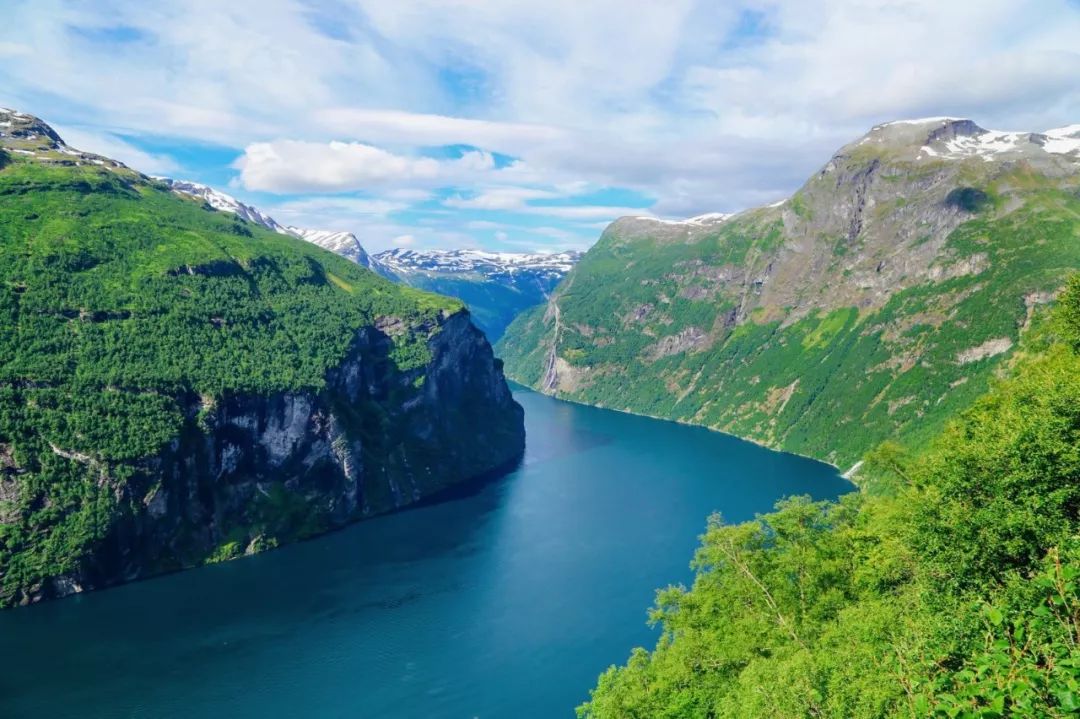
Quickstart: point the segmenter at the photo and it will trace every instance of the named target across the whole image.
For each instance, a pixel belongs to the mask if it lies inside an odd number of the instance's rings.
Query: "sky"
[[[967,117],[990,129],[1039,131],[1080,121],[1080,0],[701,0],[289,0],[149,2],[142,0],[0,0],[0,104],[39,116],[77,148],[114,157],[145,173],[205,182],[260,208],[285,225],[355,232],[368,249],[472,247],[508,251],[551,251],[589,247],[609,221],[626,214],[673,218],[736,211],[782,199],[794,191],[840,147],[882,121],[925,116]]]

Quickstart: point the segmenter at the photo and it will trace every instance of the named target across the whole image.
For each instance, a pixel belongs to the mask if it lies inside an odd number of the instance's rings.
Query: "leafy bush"
[[[1075,317],[1080,316],[1080,285],[1074,278],[1063,295],[1055,320],[1026,342],[1026,353],[1011,375],[943,431],[926,450],[913,456],[892,442],[869,454],[863,470],[871,473],[870,490],[824,504],[798,498],[780,503],[776,512],[741,525],[726,526],[712,519],[694,563],[697,574],[692,588],[672,587],[659,592],[651,617],[664,631],[654,651],[634,650],[626,666],[609,668],[578,715],[595,719],[631,717],[940,717],[1071,716],[1080,711],[1080,360],[1074,344]]]

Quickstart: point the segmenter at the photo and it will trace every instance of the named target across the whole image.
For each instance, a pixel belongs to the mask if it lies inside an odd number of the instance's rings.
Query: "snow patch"
[[[725,221],[733,216],[733,213],[712,212],[703,214],[690,218],[685,222],[696,224],[713,224]]]
[[[266,228],[282,234],[292,234],[268,215],[253,207],[245,204],[231,196],[206,185],[191,181],[177,180],[161,177],[156,178],[165,183],[175,193],[194,197],[203,200],[216,210],[231,213]]]
[[[403,248],[396,248],[375,254],[374,261],[391,270],[405,274],[417,272],[479,274],[490,276],[502,274],[512,275],[520,272],[565,274],[570,271],[583,254],[576,251],[553,253],[527,253],[495,252],[468,249],[450,250],[415,250]]]

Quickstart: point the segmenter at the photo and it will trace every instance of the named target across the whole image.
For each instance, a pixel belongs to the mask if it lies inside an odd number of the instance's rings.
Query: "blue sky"
[[[35,114],[55,125],[71,145],[118,158],[145,172],[206,182],[260,207],[285,224],[353,231],[373,251],[394,246],[545,250],[588,247],[608,222],[623,214],[685,217],[711,211],[733,211],[785,198],[837,148],[879,122],[906,117],[961,115],[994,129],[1039,130],[1080,122],[1080,6],[1073,0],[870,0],[620,1],[596,0],[277,0],[165,3],[128,1],[0,0],[0,104]]]

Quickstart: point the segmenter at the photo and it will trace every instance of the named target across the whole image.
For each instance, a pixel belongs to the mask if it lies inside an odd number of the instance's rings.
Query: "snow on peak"
[[[527,272],[545,274],[566,274],[580,258],[583,253],[576,251],[553,253],[527,253],[497,252],[469,249],[441,250],[416,250],[404,248],[397,248],[377,253],[373,260],[394,272],[406,274],[419,272],[446,274],[477,274],[489,276]]]
[[[1032,157],[1041,154],[1064,155],[1080,159],[1080,124],[1039,133],[991,130],[984,130],[975,134],[945,138],[930,137],[920,150],[920,156],[960,159],[976,157],[988,162],[998,159]]]
[[[372,259],[353,232],[343,231],[315,230],[290,226],[284,229],[292,235],[340,255],[364,267],[372,268]]]
[[[696,226],[711,225],[723,222],[735,215],[733,213],[709,212],[686,219],[681,220],[669,219],[664,219],[652,216],[637,216],[629,218],[638,221],[650,222],[672,226],[681,226],[692,225]]]
[[[968,119],[944,117],[896,121],[877,125],[854,146],[869,145],[901,152],[911,152],[910,158],[916,160],[938,159],[980,159],[985,161],[1026,159],[1037,160],[1052,155],[1064,155],[1071,159],[1080,159],[1080,125],[1072,125],[1043,132],[988,130]]]
[[[230,213],[266,228],[282,234],[292,234],[272,218],[254,207],[245,204],[233,197],[206,185],[197,182],[159,177],[157,179],[165,183],[173,192],[201,199],[216,210]]]
[[[686,222],[696,224],[712,224],[722,222],[732,217],[733,213],[710,212],[712,213],[706,213],[689,218]]]
[[[1043,149],[1048,152],[1060,154],[1066,154],[1075,153],[1080,155],[1080,124],[1074,124],[1069,126],[1047,130],[1043,134],[1046,138],[1043,144]]]

